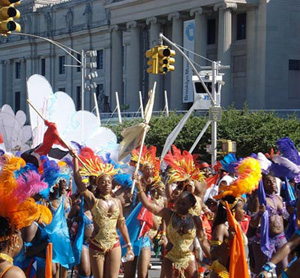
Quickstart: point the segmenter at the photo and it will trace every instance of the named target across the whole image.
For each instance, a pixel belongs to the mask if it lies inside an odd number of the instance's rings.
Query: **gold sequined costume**
[[[116,227],[118,219],[120,212],[118,204],[117,209],[109,216],[107,211],[99,204],[99,199],[97,199],[94,206],[91,210],[93,217],[94,224],[98,225],[98,232],[95,236],[90,239],[90,241],[93,245],[97,247],[97,256],[104,257],[105,253],[113,249],[115,245],[119,242],[119,238],[117,232]]]
[[[190,229],[188,233],[184,234],[179,234],[177,230],[173,227],[172,223],[175,216],[174,212],[171,217],[170,221],[167,227],[167,235],[170,242],[171,242],[173,246],[171,250],[169,251],[165,257],[173,262],[173,266],[180,271],[182,277],[184,277],[184,270],[188,267],[189,263],[194,257],[193,253],[190,251],[190,247],[192,244],[196,236],[196,230],[195,226],[191,229]]]

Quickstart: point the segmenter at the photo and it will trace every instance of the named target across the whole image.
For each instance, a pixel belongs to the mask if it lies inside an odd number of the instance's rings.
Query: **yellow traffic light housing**
[[[15,7],[15,5],[19,5],[21,1],[17,0],[0,0],[0,34],[5,35],[9,34],[11,31],[15,31],[20,32],[21,30],[21,26],[13,20],[20,18],[20,13]]]
[[[159,73],[165,74],[166,72],[175,70],[175,65],[174,67],[175,62],[175,58],[172,57],[176,54],[174,50],[172,50],[167,46],[160,45],[159,47],[158,45],[158,59],[159,63],[158,68]]]
[[[231,153],[236,153],[236,142],[234,141],[229,140],[225,139],[220,139],[217,141],[221,143],[221,147],[222,151],[218,152],[218,154],[222,154],[223,155]]]
[[[157,47],[151,49],[147,51],[146,52],[146,58],[148,58],[147,64],[149,67],[147,68],[147,72],[150,73],[154,74],[158,74],[158,56]]]

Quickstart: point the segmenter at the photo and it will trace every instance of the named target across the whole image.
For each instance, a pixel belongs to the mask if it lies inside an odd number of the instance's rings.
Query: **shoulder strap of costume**
[[[5,274],[6,273],[14,266],[12,265],[8,266],[0,275],[0,278],[2,278]]]

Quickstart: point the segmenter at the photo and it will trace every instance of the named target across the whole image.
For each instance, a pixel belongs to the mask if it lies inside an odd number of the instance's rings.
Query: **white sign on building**
[[[193,94],[194,96],[193,89],[192,76],[193,74],[191,66],[190,66],[186,60],[187,59],[183,59],[183,103],[188,103],[193,102]],[[184,29],[183,46],[186,50],[187,49],[191,51],[184,50],[184,53],[188,56],[190,60],[194,60],[194,39],[195,25],[195,21],[193,20],[189,20],[184,22]]]

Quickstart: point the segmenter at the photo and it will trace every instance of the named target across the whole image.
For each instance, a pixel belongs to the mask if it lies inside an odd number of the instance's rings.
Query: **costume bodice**
[[[193,255],[191,251],[190,252],[190,247],[192,244],[196,236],[196,228],[194,223],[192,230],[191,228],[187,233],[183,234],[180,234],[176,228],[174,228],[172,223],[175,216],[175,213],[173,213],[167,227],[167,235],[168,239],[172,244],[173,245],[171,250],[167,253],[166,258],[167,258],[173,262],[175,267],[178,269],[183,269],[187,268],[188,265],[190,260]],[[187,216],[191,218],[193,217],[191,216]]]
[[[120,211],[118,204],[116,202],[116,208],[111,215],[106,211],[104,207],[99,204],[99,199],[97,199],[94,205],[91,210],[92,215],[94,224],[98,225],[98,232],[91,240],[93,244],[94,244],[105,252],[111,249],[118,240],[118,236],[116,228],[119,215]]]

